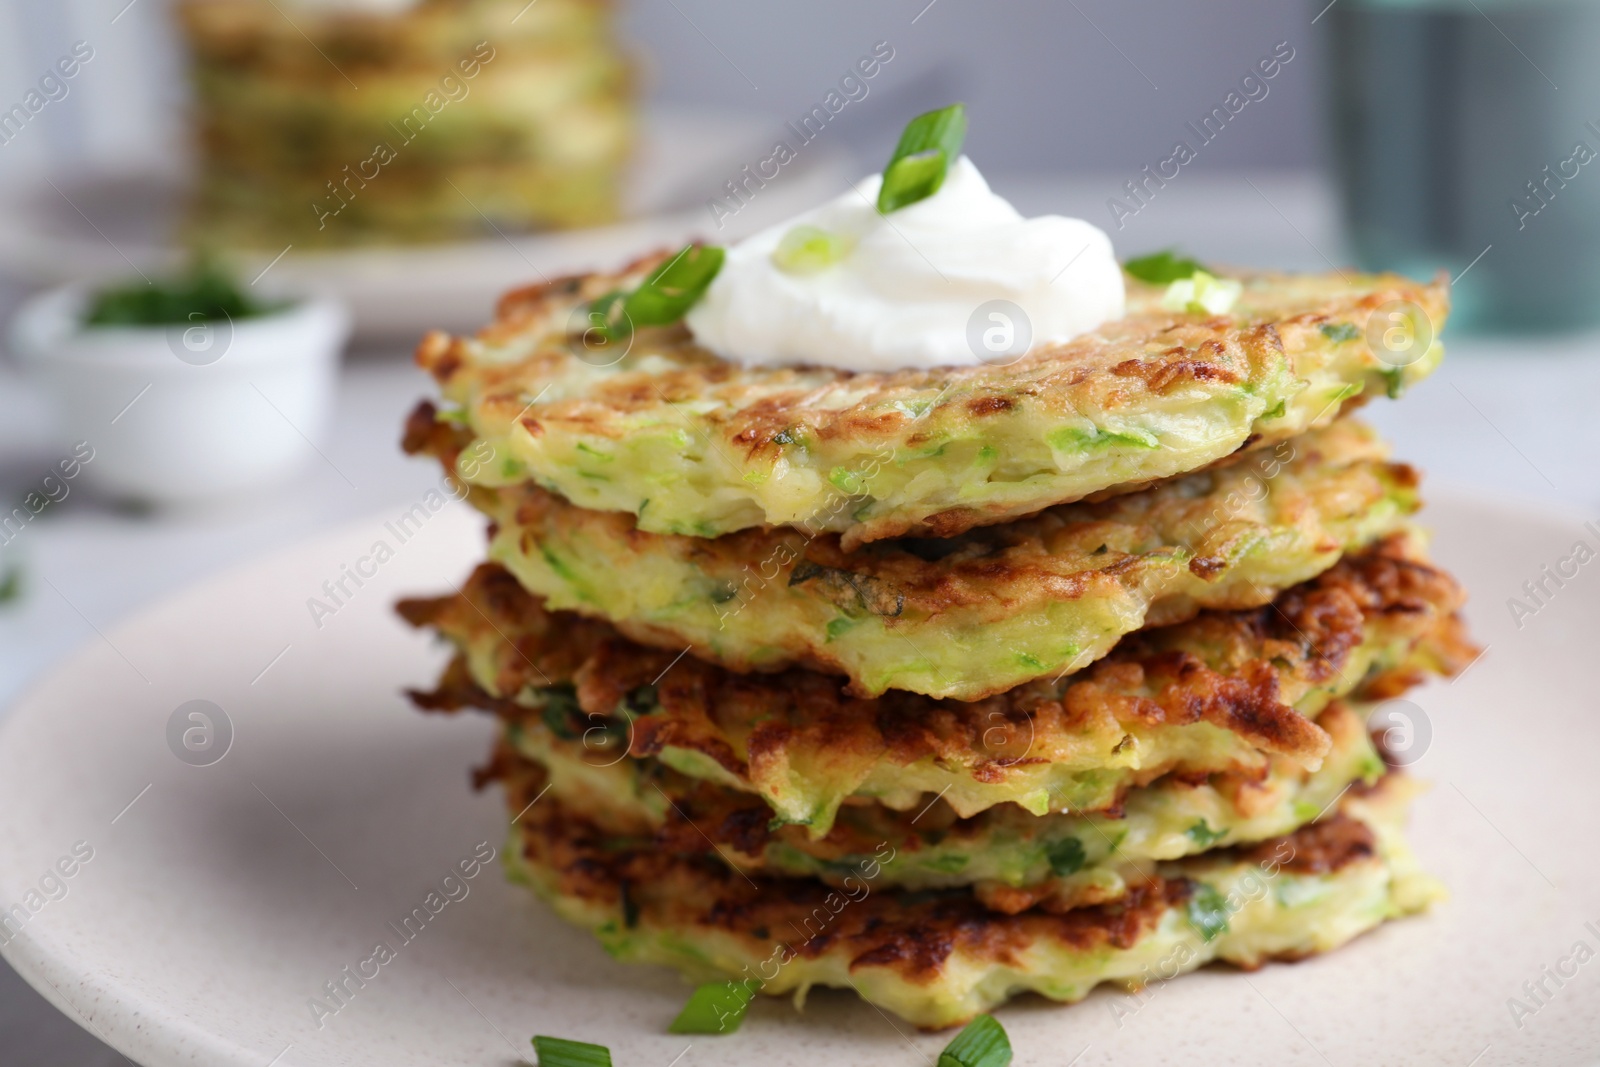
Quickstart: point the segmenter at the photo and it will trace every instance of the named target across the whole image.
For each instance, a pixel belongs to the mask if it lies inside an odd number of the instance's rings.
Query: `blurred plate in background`
[[[719,229],[706,203],[745,167],[767,157],[777,133],[766,122],[743,115],[656,107],[647,112],[630,183],[627,221],[589,230],[516,234],[457,244],[351,249],[300,254],[292,247],[274,264],[275,251],[240,253],[235,262],[247,281],[268,269],[274,289],[325,291],[349,304],[361,339],[411,342],[428,329],[472,330],[489,320],[495,299],[508,288],[571,272],[619,265],[651,250],[701,236],[725,243],[787,218],[838,193],[857,174],[848,153],[827,144],[810,145]],[[185,185],[180,175],[143,172],[13,182],[0,188],[0,269],[24,282],[42,285],[81,280],[99,281],[176,266],[185,256],[172,237],[182,217]]]

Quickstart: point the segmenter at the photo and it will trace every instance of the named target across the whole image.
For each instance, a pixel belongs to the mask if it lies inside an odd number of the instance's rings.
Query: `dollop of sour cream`
[[[724,359],[747,365],[822,365],[862,372],[1012,362],[1026,349],[1066,341],[1124,314],[1124,280],[1107,234],[1087,221],[1052,215],[1025,219],[1007,200],[993,193],[975,165],[964,155],[952,167],[937,194],[884,216],[875,210],[881,175],[869,177],[835,200],[727,248],[724,265],[707,292],[685,317],[697,341]],[[797,236],[817,236],[831,253],[799,263],[785,252]]]

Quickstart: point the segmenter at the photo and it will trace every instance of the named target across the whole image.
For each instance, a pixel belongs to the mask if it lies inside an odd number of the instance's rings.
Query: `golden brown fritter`
[[[827,835],[814,839],[802,827],[771,824],[771,810],[756,796],[677,773],[653,758],[608,761],[581,741],[587,724],[574,713],[564,722],[525,718],[507,722],[501,741],[477,783],[547,774],[551,795],[610,833],[654,840],[656,847],[675,853],[712,847],[725,862],[748,873],[816,878],[836,888],[870,864],[881,886],[915,890],[967,887],[989,908],[1013,914],[1035,906],[1058,911],[1120,899],[1159,864],[1217,847],[1257,842],[1293,831],[1323,813],[1351,786],[1376,781],[1385,769],[1367,734],[1364,714],[1335,703],[1317,721],[1334,741],[1328,757],[1314,774],[1281,757],[1262,775],[1224,774],[1195,778],[1172,775],[1125,794],[1115,809],[1092,816],[1034,815],[1005,803],[964,819],[936,797],[918,812],[897,812],[872,802],[845,803]],[[884,843],[892,847],[893,859],[880,855]]]
[[[878,541],[847,553],[837,534],[810,535],[788,528],[750,529],[710,539],[641,531],[630,514],[582,509],[531,483],[471,491],[469,498],[494,524],[489,554],[552,608],[608,619],[631,639],[744,670],[803,666],[847,677],[856,696],[876,696],[891,688],[972,701],[1042,677],[1078,670],[1104,655],[1127,631],[1184,620],[1203,608],[1252,608],[1334,564],[1342,554],[1397,530],[1418,505],[1416,472],[1386,461],[1388,449],[1369,428],[1349,418],[1328,427],[1250,454],[1249,459],[1099,502],[1062,505],[1025,519],[948,538]],[[453,471],[471,433],[440,420],[426,403],[408,422],[406,448],[435,454]]]
[[[1436,340],[1448,309],[1444,284],[1421,285],[1394,275],[1239,275],[1244,292],[1230,314],[1209,318],[1162,308],[1162,289],[1129,279],[1128,314],[1064,345],[1041,348],[1010,364],[868,373],[813,367],[742,367],[697,347],[684,325],[639,329],[621,354],[586,350],[580,339],[587,304],[607,293],[639,284],[663,259],[652,255],[615,274],[567,278],[510,294],[500,302],[497,321],[472,339],[429,334],[416,353],[483,448],[465,477],[482,486],[534,481],[583,507],[633,513],[644,530],[709,537],[753,526],[782,525],[842,534],[843,548],[909,533],[945,537],[1107,491],[1124,490],[1203,468],[1250,445],[1285,440],[1326,423],[1363,395],[1398,391],[1431,371],[1443,353]],[[1367,339],[1396,310],[1414,339],[1414,352],[1374,352]]]
[[[1424,562],[1415,543],[1397,536],[1347,558],[1318,578],[1289,590],[1263,609],[1204,613],[1183,624],[1128,635],[1106,659],[1066,679],[1037,681],[977,702],[937,700],[895,690],[875,699],[853,698],[837,679],[803,670],[749,676],[626,641],[605,624],[564,613],[550,614],[497,565],[479,567],[460,596],[403,603],[400,611],[413,624],[434,626],[463,652],[470,678],[514,713],[541,715],[575,705],[631,756],[656,756],[683,772],[761,795],[780,818],[824,835],[846,797],[865,797],[902,810],[921,805],[923,794],[939,794],[962,817],[1010,800],[1034,812],[1105,810],[1126,789],[1170,773],[1258,772],[1277,754],[1315,769],[1329,748],[1328,736],[1312,720],[1329,702],[1356,689],[1368,671],[1392,668],[1459,607],[1463,593],[1449,576]]]
[[[610,953],[623,960],[669,964],[700,982],[727,978],[766,994],[803,993],[814,984],[854,988],[862,997],[925,1028],[956,1025],[1022,991],[1034,991],[1059,1001],[1077,1001],[1103,980],[1134,987],[1222,959],[1251,969],[1275,957],[1295,959],[1332,949],[1384,920],[1424,908],[1438,893],[1431,880],[1417,873],[1396,828],[1413,789],[1392,775],[1376,791],[1347,794],[1338,811],[1313,826],[1244,851],[1225,849],[1164,866],[1117,902],[1056,913],[1034,910],[1008,916],[987,909],[967,891],[907,892],[880,887],[870,866],[835,888],[816,881],[739,874],[701,843],[678,851],[607,832],[578,810],[541,794],[542,777],[531,773],[508,782],[508,808],[518,814],[506,860],[514,878],[526,881],[566,919],[594,930]]]

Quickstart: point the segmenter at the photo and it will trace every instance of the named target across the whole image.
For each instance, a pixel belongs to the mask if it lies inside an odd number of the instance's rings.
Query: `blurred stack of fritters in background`
[[[1415,789],[1367,732],[1370,707],[1468,659],[1458,584],[1428,561],[1416,527],[1417,475],[1348,412],[1371,397],[1395,397],[1438,365],[1446,292],[1392,275],[1230,275],[1167,255],[1127,267],[1128,314],[1084,336],[1006,364],[879,373],[735,366],[699,348],[682,324],[638,329],[624,353],[598,358],[575,337],[593,307],[655,281],[663,259],[511,294],[476,339],[431,335],[418,350],[448,406],[421,405],[407,426],[406,449],[437,456],[491,520],[489,558],[452,597],[404,602],[403,615],[444,635],[457,654],[423,708],[483,707],[504,721],[482,778],[503,784],[513,816],[511,871],[618,955],[773,994],[843,986],[921,1026],[951,1026],[1023,990],[1071,1002],[1106,980],[1137,988],[1219,959],[1244,966],[1321,952],[1437,898],[1437,884],[1417,870],[1398,829]],[[1415,342],[1380,346],[1373,323]],[[1230,300],[1197,304],[1207,286]]]
[[[634,68],[616,40],[612,4],[603,0],[427,0],[393,11],[351,10],[348,6],[265,0],[179,0],[181,22],[192,52],[197,134],[202,163],[195,226],[197,238],[211,245],[267,248],[449,240],[532,229],[588,226],[610,221],[618,215],[622,169],[635,133]]]

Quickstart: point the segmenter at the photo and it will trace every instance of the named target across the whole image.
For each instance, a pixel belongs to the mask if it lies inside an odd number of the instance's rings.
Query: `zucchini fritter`
[[[1366,733],[1365,718],[1340,702],[1326,709],[1317,722],[1334,740],[1329,755],[1314,774],[1285,758],[1276,758],[1264,776],[1224,774],[1196,780],[1173,776],[1127,792],[1116,810],[1091,816],[1033,815],[1013,805],[999,805],[964,820],[937,798],[917,813],[893,811],[873,802],[845,804],[828,835],[815,840],[799,826],[769,826],[771,811],[756,796],[682,776],[653,759],[606,762],[581,744],[582,723],[569,721],[559,733],[536,716],[507,723],[495,755],[478,776],[479,783],[544,774],[554,797],[609,833],[654,837],[657,847],[674,852],[699,852],[709,843],[728,864],[749,873],[816,878],[837,888],[876,857],[877,885],[915,890],[969,887],[992,910],[1013,914],[1037,905],[1056,912],[1116,900],[1155,872],[1157,864],[1214,848],[1257,842],[1293,831],[1324,813],[1353,783],[1374,784],[1385,768]]]
[[[1161,308],[1162,289],[1128,278],[1128,314],[1064,345],[1042,348],[1009,365],[856,374],[837,369],[739,367],[698,348],[683,325],[638,329],[622,356],[583,348],[584,306],[607,293],[637,285],[662,261],[654,255],[617,274],[568,278],[509,294],[500,303],[497,321],[472,339],[430,333],[416,353],[483,446],[463,475],[476,484],[499,487],[532,480],[583,507],[633,513],[644,531],[710,537],[754,526],[781,525],[842,534],[842,547],[913,533],[944,537],[1112,490],[1121,491],[1200,469],[1248,446],[1282,441],[1327,423],[1347,405],[1373,392],[1394,395],[1437,365],[1447,300],[1443,284],[1421,285],[1393,275],[1240,275],[1244,291],[1231,314],[1210,318]],[[1369,317],[1397,300],[1410,307],[1429,346],[1403,367],[1379,358],[1365,340]]]
[[[953,1027],[1025,990],[1072,1003],[1106,980],[1129,988],[1171,978],[1218,959],[1251,969],[1270,959],[1296,959],[1331,950],[1388,919],[1422,910],[1441,894],[1434,882],[1418,870],[1397,829],[1415,786],[1392,774],[1371,791],[1350,791],[1333,815],[1296,833],[1246,849],[1223,849],[1162,866],[1120,901],[1057,914],[1034,909],[1013,916],[992,912],[965,890],[910,892],[881,887],[864,871],[833,888],[815,880],[754,878],[736,872],[702,846],[666,851],[651,837],[632,839],[605,832],[581,809],[547,796],[530,805],[542,787],[537,773],[508,783],[509,810],[520,813],[505,855],[511,876],[528,884],[566,919],[594,931],[611,954],[623,960],[671,965],[698,982],[729,978],[771,995],[803,996],[812,985],[853,988],[865,999],[922,1027]]]
[[[896,690],[871,700],[850,696],[835,678],[803,670],[749,676],[627,641],[606,624],[565,613],[549,613],[501,567],[480,566],[460,596],[402,603],[399,610],[413,625],[433,625],[462,652],[458,675],[484,690],[512,718],[528,713],[563,715],[575,707],[592,721],[593,737],[615,746],[615,758],[654,756],[684,774],[760,795],[781,821],[807,826],[814,837],[825,836],[847,797],[874,799],[899,811],[921,807],[924,794],[938,794],[962,818],[1009,800],[1034,813],[1105,811],[1127,790],[1168,774],[1263,773],[1274,754],[1315,770],[1331,746],[1328,735],[1312,721],[1331,702],[1353,691],[1368,672],[1394,668],[1426,636],[1450,622],[1463,597],[1454,579],[1425,563],[1413,538],[1395,534],[1253,611],[1205,612],[1188,622],[1129,635],[1102,661],[1065,679],[1035,681],[978,702],[938,700]]]
[[[190,52],[196,146],[201,163],[190,230],[206,247],[304,248],[459,240],[525,229],[598,225],[618,217],[627,158],[637,137],[634,63],[617,41],[613,5],[597,0],[421,0],[401,5],[297,4],[291,20],[276,0],[179,0],[173,7]]]
[[[846,553],[837,534],[811,536],[789,528],[751,529],[711,539],[643,532],[629,514],[583,509],[529,483],[471,492],[470,499],[495,522],[489,554],[552,607],[607,619],[633,640],[691,654],[739,670],[769,670],[798,665],[846,676],[855,695],[876,696],[891,688],[971,701],[1035,679],[1075,671],[1102,657],[1125,632],[1184,620],[1203,608],[1237,609],[1260,606],[1291,585],[1310,579],[1351,551],[1397,529],[1418,506],[1415,471],[1387,461],[1387,449],[1371,429],[1349,418],[1254,454],[1248,459],[1096,503],[1061,505],[1028,519],[970,531],[949,540],[883,540]],[[451,470],[471,434],[438,421],[425,403],[408,423],[407,448],[433,453]]]

